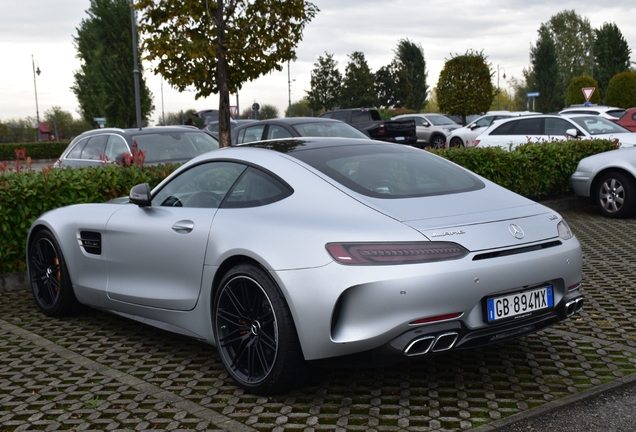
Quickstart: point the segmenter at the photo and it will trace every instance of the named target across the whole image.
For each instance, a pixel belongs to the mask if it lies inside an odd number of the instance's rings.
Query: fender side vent
[[[80,231],[80,243],[83,248],[87,253],[97,255],[101,255],[102,248],[102,244],[101,233],[96,232],[84,231]]]

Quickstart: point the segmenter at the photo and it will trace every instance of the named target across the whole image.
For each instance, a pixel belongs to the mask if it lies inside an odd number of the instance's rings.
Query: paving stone
[[[584,255],[583,293],[587,301],[581,314],[532,336],[488,347],[445,354],[395,366],[376,368],[350,368],[324,370],[311,384],[281,396],[263,397],[247,394],[230,380],[214,347],[118,317],[89,309],[74,317],[59,319],[46,317],[39,312],[27,289],[5,292],[0,303],[0,432],[23,430],[150,430],[313,431],[394,431],[469,430],[633,374],[636,370],[636,268],[631,258],[636,254],[636,220],[603,219],[593,208],[583,207],[561,212],[581,242]]]

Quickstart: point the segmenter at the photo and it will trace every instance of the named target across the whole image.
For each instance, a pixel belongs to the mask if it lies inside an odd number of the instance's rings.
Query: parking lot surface
[[[636,255],[636,220],[606,220],[592,207],[578,206],[568,210],[560,210],[583,245],[584,263],[583,291],[586,301],[582,312],[565,322],[534,335],[485,348],[454,352],[390,367],[325,370],[304,387],[276,397],[259,397],[244,392],[228,377],[214,347],[106,313],[90,310],[68,319],[47,318],[39,312],[27,288],[1,293],[0,312],[0,431],[35,430],[172,430],[291,431],[348,430],[407,431],[450,430],[505,430],[533,413],[549,412],[548,407],[564,409],[582,403],[581,396],[592,395],[622,382],[631,382],[636,368],[636,265],[631,258]]]

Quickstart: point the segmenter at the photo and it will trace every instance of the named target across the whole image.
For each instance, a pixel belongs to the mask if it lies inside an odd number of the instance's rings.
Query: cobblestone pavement
[[[584,310],[573,318],[538,334],[485,348],[450,353],[425,360],[391,367],[326,370],[310,384],[280,397],[253,397],[235,386],[224,370],[215,348],[112,315],[90,310],[69,319],[53,319],[41,315],[27,290],[3,293],[0,305],[0,431],[47,430],[229,430],[233,431],[406,430],[411,431],[489,429],[554,401],[625,379],[636,371],[636,269],[631,257],[635,256],[636,220],[603,219],[594,209],[585,207],[562,211],[584,248]]]

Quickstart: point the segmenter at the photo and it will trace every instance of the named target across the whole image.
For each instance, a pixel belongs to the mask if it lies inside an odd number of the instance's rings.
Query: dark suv
[[[131,154],[135,143],[140,150],[145,152],[144,164],[151,165],[172,162],[184,162],[194,157],[212,150],[218,149],[219,143],[212,135],[193,126],[159,126],[139,129],[102,128],[84,132],[72,141],[54,165],[56,167],[75,167],[98,166],[111,163],[122,162],[124,154]]]

